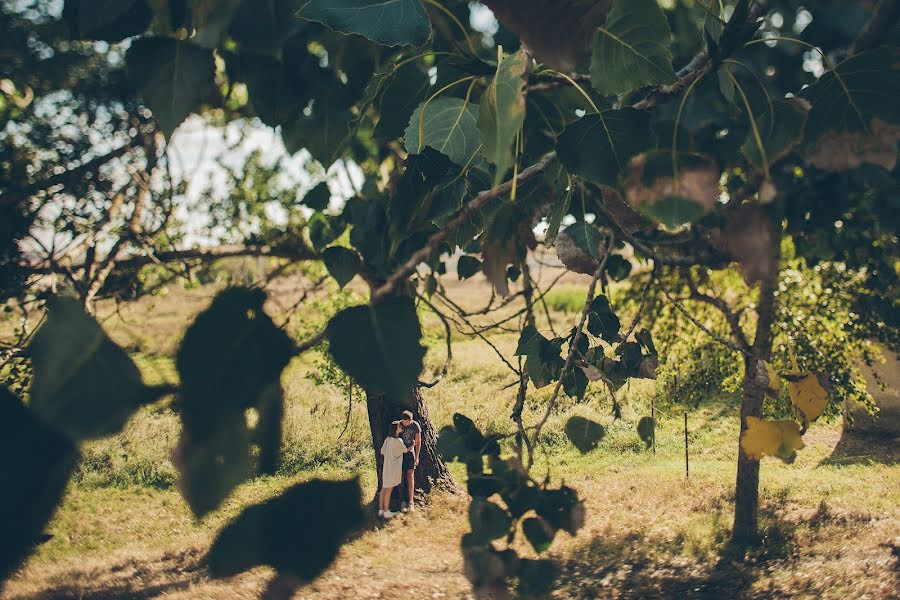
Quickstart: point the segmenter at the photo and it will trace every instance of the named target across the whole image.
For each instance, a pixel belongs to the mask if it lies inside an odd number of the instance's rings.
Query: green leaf
[[[552,211],[548,219],[548,227],[544,235],[544,242],[547,246],[553,244],[557,237],[561,225],[564,218],[569,212],[572,198],[574,191],[574,186],[571,186],[560,194],[553,203]]]
[[[545,520],[539,517],[531,517],[522,521],[522,531],[528,541],[537,553],[542,553],[549,549],[554,539],[556,532]]]
[[[652,417],[646,416],[640,419],[637,426],[637,431],[640,438],[648,448],[652,446],[655,432],[655,421]]]
[[[900,103],[895,101],[900,94],[900,71],[896,68],[900,59],[900,48],[884,46],[849,58],[821,77],[817,83],[803,90],[800,95],[813,103],[806,129],[806,159],[809,164],[821,169],[836,172],[852,170],[865,163],[878,165],[891,172],[897,164],[897,143],[900,138]]]
[[[329,273],[336,281],[341,289],[354,278],[362,270],[362,261],[356,252],[347,248],[335,246],[324,250],[322,254],[322,258]]]
[[[457,264],[457,275],[460,280],[468,279],[480,272],[482,266],[480,261],[475,257],[467,255],[463,255],[459,257]]]
[[[305,19],[319,22],[337,31],[344,33],[361,35],[379,44],[389,46],[408,45],[419,46],[428,41],[431,33],[430,22],[420,0],[310,0],[301,6],[298,15]]]
[[[260,1],[246,0],[241,2],[230,23],[229,32],[243,54],[244,52],[280,56],[286,41],[295,34],[309,27],[309,23],[295,17],[299,4],[297,0],[270,0]]]
[[[310,217],[308,224],[309,237],[314,249],[319,252],[339,237],[345,231],[347,224],[341,217],[330,217],[319,212]]]
[[[593,335],[601,338],[610,343],[615,342],[618,337],[620,326],[620,321],[616,314],[611,309],[608,298],[602,295],[596,297],[592,302],[589,310],[587,326],[588,331]]]
[[[507,535],[512,526],[513,520],[511,515],[503,508],[491,501],[475,498],[469,505],[468,515],[473,537],[483,544]]]
[[[648,217],[669,227],[677,227],[700,218],[719,204],[720,190],[720,170],[712,159],[704,155],[681,153],[676,155],[674,165],[672,154],[668,152],[654,151],[636,156],[629,162],[623,184],[626,199],[630,205]]]
[[[566,436],[581,453],[586,453],[597,448],[605,435],[605,429],[602,425],[584,417],[578,416],[574,416],[569,418],[566,424],[565,429]]]
[[[327,182],[322,182],[306,193],[302,201],[303,204],[315,211],[322,211],[328,208],[331,196],[330,189]]]
[[[428,146],[446,155],[455,163],[462,166],[468,163],[475,153],[479,145],[479,135],[476,123],[476,113],[478,106],[458,98],[440,97],[428,103],[422,103],[414,112],[405,133],[405,146],[408,152],[415,155],[421,153],[424,147]]]
[[[133,82],[149,105],[164,134],[169,137],[188,115],[199,110],[202,104],[214,91],[214,61],[212,51],[189,43],[162,37],[144,37],[133,42],[126,55],[127,76]]]
[[[153,10],[146,0],[66,0],[63,10],[63,17],[69,27],[72,39],[88,39],[118,42],[132,36],[139,35],[146,31],[153,19]]]
[[[364,524],[365,514],[360,502],[361,492],[358,480],[330,481],[315,479],[294,486],[279,496],[246,509],[218,533],[207,555],[210,573],[215,578],[229,577],[262,565],[270,566],[280,573],[296,577],[302,582],[312,581],[332,563],[349,534],[359,529]]]
[[[410,121],[411,116],[420,103],[425,92],[430,86],[430,79],[427,73],[414,62],[397,69],[384,84],[384,88],[379,105],[379,118],[373,133],[373,138],[382,140],[402,137]]]
[[[574,272],[591,275],[596,271],[605,252],[605,237],[598,227],[582,220],[571,225],[557,235],[555,243],[558,258],[568,269]]]
[[[573,368],[568,371],[563,379],[563,391],[567,396],[581,400],[584,398],[589,381],[587,377],[581,369],[577,368]],[[586,345],[587,340],[583,336],[582,340]]]
[[[607,262],[606,269],[607,274],[611,280],[618,282],[625,280],[630,274],[632,270],[632,263],[620,255],[615,254],[610,256]]]
[[[478,111],[477,126],[480,133],[483,153],[487,161],[495,166],[494,185],[501,183],[515,160],[514,144],[525,120],[526,111],[525,92],[525,77],[528,70],[530,60],[524,50],[520,50],[499,62],[496,74],[484,94]]]
[[[316,160],[327,166],[332,164],[341,148],[347,133],[348,125],[354,116],[348,111],[331,111],[320,109],[318,113],[307,116],[301,116],[282,126],[282,139],[289,154],[294,154],[303,149],[307,150],[312,156]]]
[[[0,528],[0,581],[4,581],[30,553],[60,501],[77,457],[77,452],[73,443],[62,434],[49,427],[24,406],[22,402],[4,387],[0,387],[0,453],[4,457],[0,464],[0,480],[4,489],[0,496],[0,514],[5,515]]]
[[[294,353],[293,341],[264,313],[265,293],[258,289],[230,288],[220,293],[207,310],[200,314],[186,332],[175,359],[182,387],[179,406],[183,424],[182,436],[177,454],[177,465],[182,475],[181,487],[188,503],[198,517],[217,507],[236,485],[249,476],[251,432],[247,425],[245,414],[247,409],[265,406],[272,401],[273,386],[278,386],[281,373]]]
[[[153,391],[144,385],[139,370],[124,350],[111,341],[94,319],[85,313],[76,300],[65,298],[54,298],[48,302],[48,315],[46,321],[37,332],[30,346],[34,375],[30,393],[30,408],[46,422],[77,441],[108,436],[119,431],[138,407],[154,398]]]
[[[751,131],[740,150],[751,164],[760,169],[766,169],[770,165],[785,157],[797,146],[801,143],[809,109],[808,105],[803,99],[773,100],[773,112],[766,111],[756,119],[765,155],[760,154],[760,149],[755,137]]]
[[[358,306],[343,310],[331,319],[326,329],[330,353],[341,369],[356,380],[371,395],[383,394],[396,401],[405,401],[415,385],[422,368],[425,349],[420,343],[421,330],[412,300],[406,296],[388,299],[374,306]]]
[[[516,356],[538,355],[544,343],[549,341],[532,325],[526,325],[522,330],[518,343],[517,348],[514,354]]]
[[[214,48],[218,46],[230,24],[237,8],[241,4],[241,0],[193,0],[193,23],[196,30],[195,40],[200,45],[207,48]]]
[[[900,71],[896,66],[900,58],[900,48],[893,46],[884,46],[852,56],[839,64],[835,70],[826,72],[815,84],[804,89],[799,95],[812,103],[806,130],[806,144],[812,144],[828,133],[858,133],[871,132],[872,121],[876,119],[893,124],[900,123],[900,103],[895,102],[900,93]]]
[[[671,34],[665,15],[656,0],[616,0],[603,26],[598,27],[594,40],[591,68],[591,80],[594,88],[604,95],[614,95],[631,91],[646,85],[668,84],[674,82],[676,77],[672,67],[672,57],[668,47]]]
[[[617,109],[587,115],[567,126],[557,141],[557,149],[560,161],[570,173],[589,179],[597,183],[617,186],[619,175],[633,156],[655,147],[657,143],[656,136],[650,128],[650,113],[630,108]]]
[[[296,119],[309,99],[311,91],[295,66],[264,54],[255,54],[245,52],[238,54],[226,54],[226,72],[232,82],[242,82],[246,84],[250,103],[255,113],[264,124],[274,127],[286,124]]]
[[[540,389],[559,379],[560,374],[565,362],[561,355],[562,339],[547,340],[541,336],[539,342],[539,352],[528,355],[525,366],[526,372],[536,388]]]

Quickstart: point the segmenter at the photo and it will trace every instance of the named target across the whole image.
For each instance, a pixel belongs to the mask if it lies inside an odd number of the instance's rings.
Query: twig
[[[635,316],[626,332],[622,337],[623,342],[627,341],[636,328],[639,323],[642,312],[645,306],[649,291],[655,280],[657,274],[658,266],[654,265],[653,271],[651,273],[648,282],[641,292],[641,299]]]
[[[520,370],[515,367],[511,364],[494,344],[463,316],[458,314],[459,317],[467,327],[471,330],[470,333],[476,335],[490,347],[501,359],[517,376],[520,375]],[[453,306],[449,303],[447,301],[444,295],[439,292],[434,295],[452,310],[455,310]],[[453,321],[460,333],[466,334],[459,327],[454,318]]]
[[[728,304],[724,299],[711,296],[700,292],[697,287],[692,274],[685,268],[683,275],[691,295],[691,298],[717,308],[721,312],[729,326],[736,341],[738,346],[748,351],[750,350],[750,344],[745,335],[740,325],[739,318],[739,314],[732,311]]]
[[[874,9],[871,17],[861,31],[851,47],[849,54],[853,55],[877,46],[890,32],[900,16],[900,0],[881,0]]]
[[[418,299],[431,309],[440,319],[445,329],[446,343],[446,359],[441,371],[435,380],[431,382],[418,381],[418,387],[423,388],[433,388],[445,377],[449,370],[450,365],[452,361],[452,334],[449,322],[446,316],[440,311],[430,302],[425,297],[420,295]]]
[[[657,281],[660,289],[669,301],[693,324],[715,341],[734,351],[750,357],[753,357],[752,353],[725,339],[710,330],[702,324],[685,309],[678,300],[671,296]]]
[[[437,251],[440,245],[449,237],[450,233],[459,227],[477,211],[489,202],[511,192],[514,182],[519,186],[543,173],[556,159],[556,154],[555,151],[546,154],[538,162],[523,170],[513,179],[491,189],[481,192],[437,232],[431,235],[425,246],[414,253],[404,264],[391,274],[385,282],[371,294],[371,303],[377,302],[393,292],[398,286],[415,272],[420,264],[429,260]]]
[[[556,403],[566,375],[573,365],[579,342],[583,334],[583,330],[589,314],[591,305],[595,296],[597,283],[603,274],[615,243],[615,235],[611,234],[609,239],[604,257],[594,274],[588,289],[586,300],[582,311],[581,318],[569,345],[569,350],[558,381],[550,398],[544,415],[535,428],[532,441],[535,445],[538,443],[541,430],[549,418]]]

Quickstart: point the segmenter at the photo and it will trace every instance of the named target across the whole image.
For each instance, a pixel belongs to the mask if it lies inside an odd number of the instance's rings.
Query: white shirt
[[[381,452],[384,458],[383,463],[382,477],[383,487],[388,488],[394,487],[400,484],[402,473],[402,458],[406,448],[401,438],[387,437],[384,441]]]

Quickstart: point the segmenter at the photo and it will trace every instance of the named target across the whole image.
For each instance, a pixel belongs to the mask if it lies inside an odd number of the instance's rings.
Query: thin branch
[[[556,152],[549,152],[536,163],[520,172],[517,177],[491,189],[480,193],[437,232],[430,237],[424,247],[417,251],[380,286],[372,293],[371,302],[377,302],[393,292],[398,286],[416,272],[418,265],[432,258],[442,243],[448,238],[451,233],[463,224],[481,208],[492,200],[510,193],[514,182],[519,186],[543,173],[556,159]]]
[[[70,169],[24,186],[20,189],[11,190],[0,196],[0,205],[10,204],[22,198],[26,198],[47,189],[67,182],[99,167],[133,150],[136,146],[132,144],[127,144],[104,155],[96,157]]]
[[[874,9],[871,17],[861,31],[850,49],[850,54],[853,55],[872,48],[880,44],[893,28],[900,16],[900,0],[881,0]]]
[[[468,334],[461,329],[455,319],[452,319],[459,332],[465,335],[474,334],[487,344],[507,366],[511,370],[518,376],[521,371],[511,364],[497,347],[473,325],[463,316],[458,313],[457,315],[460,319],[470,330]],[[444,294],[438,292],[434,295],[452,310],[455,310],[452,304],[448,302]]]
[[[434,381],[430,382],[418,381],[418,387],[423,388],[432,388],[442,381],[449,371],[449,368],[452,361],[452,334],[448,318],[423,296],[419,296],[419,300],[431,309],[440,319],[445,329],[446,343],[446,359],[441,371]]]
[[[705,333],[715,341],[736,352],[752,357],[752,353],[744,349],[732,342],[723,338],[706,327],[690,314],[676,298],[672,297],[664,287],[657,281],[659,288],[670,302],[692,323],[699,329]]]
[[[627,341],[638,325],[649,294],[649,291],[655,281],[657,274],[658,266],[654,265],[653,271],[651,272],[647,283],[640,293],[640,302],[636,313],[629,327],[621,338],[623,342]]]
[[[295,260],[316,260],[320,258],[319,254],[290,248],[274,247],[263,245],[224,245],[216,247],[157,252],[150,255],[138,255],[117,261],[117,267],[122,270],[136,269],[150,264],[197,260],[204,262],[213,261],[225,258],[247,256],[262,256],[284,258]],[[35,274],[48,274],[56,272],[63,272],[59,266],[53,267],[42,267],[34,266],[30,267],[26,265],[25,268]],[[68,267],[73,271],[78,271],[85,267],[84,263]]]
[[[582,310],[581,318],[569,343],[569,348],[565,362],[561,370],[559,379],[548,402],[546,410],[541,420],[535,427],[532,442],[536,445],[539,441],[540,432],[550,416],[555,405],[567,374],[572,367],[577,353],[577,346],[583,334],[583,330],[589,314],[591,305],[595,296],[597,283],[605,272],[608,261],[615,243],[615,234],[611,234],[609,239],[604,257],[594,274],[588,289],[586,300]]]
[[[750,350],[751,346],[745,335],[743,330],[740,325],[739,313],[734,312],[724,299],[708,295],[699,291],[693,276],[688,269],[684,269],[683,275],[691,295],[690,298],[717,308],[724,317],[730,328],[738,346],[742,348],[746,351]]]

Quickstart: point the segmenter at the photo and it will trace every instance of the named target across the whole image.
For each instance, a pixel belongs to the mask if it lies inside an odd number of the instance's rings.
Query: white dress
[[[402,472],[402,458],[406,448],[401,438],[387,437],[384,441],[381,452],[384,458],[382,476],[383,488],[391,488],[400,484]]]

